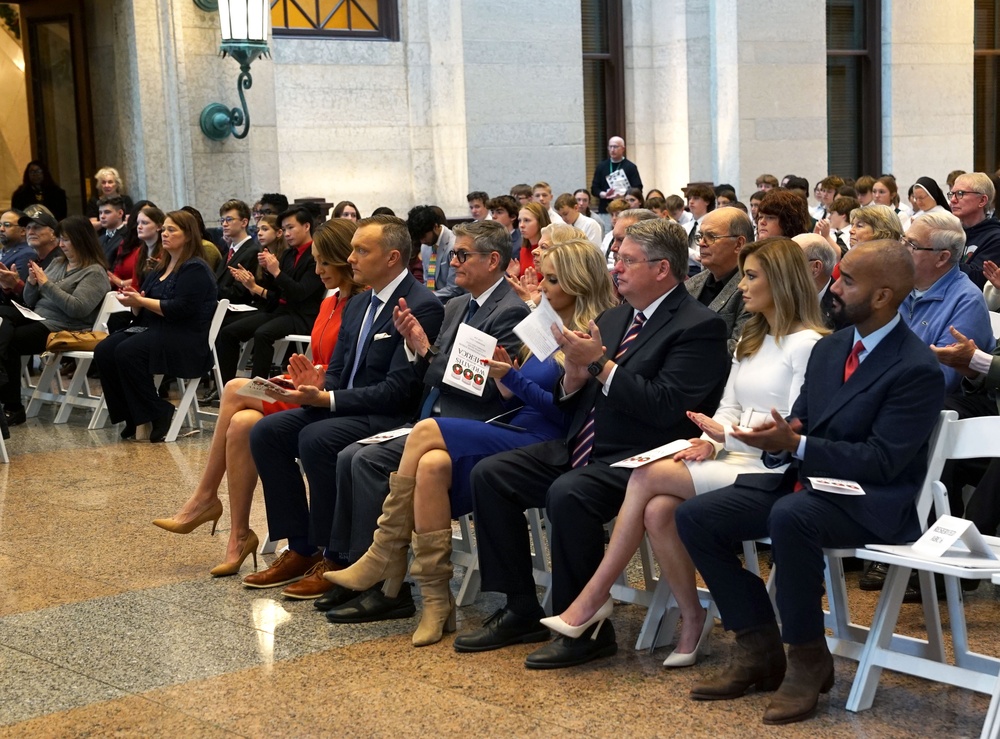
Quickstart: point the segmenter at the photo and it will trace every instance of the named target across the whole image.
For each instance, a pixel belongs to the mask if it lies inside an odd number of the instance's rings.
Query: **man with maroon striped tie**
[[[721,396],[729,370],[726,322],[693,298],[681,285],[687,273],[687,239],[683,228],[673,222],[657,219],[637,222],[627,229],[614,269],[624,304],[604,312],[591,327],[590,335],[561,331],[557,336],[565,357],[565,372],[555,392],[571,420],[566,438],[496,455],[477,464],[472,474],[477,538],[483,589],[505,593],[508,602],[478,630],[455,638],[456,652],[477,652],[548,639],[548,630],[538,622],[543,613],[537,599],[523,510],[546,506],[551,524],[553,611],[559,613],[571,603],[597,568],[604,551],[604,525],[616,515],[623,500],[630,470],[610,467],[612,463],[680,438],[689,438],[699,433],[684,413],[690,409],[712,414]],[[578,639],[562,636],[528,656],[526,666],[539,669],[567,667],[615,653],[617,647],[611,621],[589,627]]]

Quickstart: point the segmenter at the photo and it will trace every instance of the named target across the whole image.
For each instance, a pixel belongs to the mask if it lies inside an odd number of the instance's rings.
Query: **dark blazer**
[[[485,420],[505,411],[495,383],[487,383],[483,396],[478,397],[443,384],[442,379],[447,368],[448,360],[458,329],[467,312],[472,296],[468,293],[449,300],[446,305],[443,323],[436,346],[440,352],[428,363],[426,357],[416,361],[415,369],[425,384],[424,398],[432,387],[441,391],[440,401],[442,416]],[[492,336],[514,357],[520,347],[520,341],[513,332],[513,328],[530,313],[529,309],[510,287],[506,280],[502,280],[484,304],[480,306],[470,322],[471,326]]]
[[[216,269],[215,274],[217,282],[219,299],[228,299],[232,303],[239,303],[248,304],[252,302],[252,294],[233,278],[228,268],[240,266],[256,274],[258,263],[257,257],[260,252],[261,248],[257,240],[252,238],[241,246],[232,261],[227,261],[228,250],[223,252],[223,257]]]
[[[337,342],[326,373],[325,388],[333,392],[335,400],[335,412],[339,415],[374,415],[396,417],[401,422],[413,415],[422,387],[405,350],[404,340],[393,325],[392,310],[403,297],[430,340],[437,338],[444,315],[444,307],[431,291],[408,273],[375,320],[361,349],[362,355],[352,388],[347,388],[356,356],[358,337],[371,300],[371,289],[354,297],[345,306]]]
[[[268,292],[267,310],[274,313],[294,316],[300,324],[295,332],[301,333],[309,333],[325,294],[325,287],[315,271],[315,262],[308,248],[296,264],[295,260],[296,252],[294,248],[289,248],[281,255],[279,275],[273,278],[267,271],[259,282]]]
[[[643,327],[625,355],[619,361],[607,396],[597,379],[592,379],[578,392],[561,400],[572,415],[567,441],[558,443],[568,456],[568,444],[584,425],[591,408],[595,408],[595,439],[592,459],[610,463],[680,438],[699,436],[698,428],[685,416],[688,410],[713,415],[722,394],[731,364],[726,345],[728,334],[724,320],[697,301],[679,285],[660,305]],[[633,308],[625,303],[603,313],[596,321],[608,354],[612,357],[633,320]]]
[[[823,339],[813,347],[801,393],[789,415],[800,420],[807,438],[805,458],[792,466],[804,486],[810,487],[807,476],[826,476],[857,481],[866,491],[866,496],[830,495],[830,499],[855,520],[887,541],[912,541],[921,534],[913,503],[926,475],[928,441],[944,403],[944,380],[932,351],[901,321],[878,345],[859,366],[847,383],[843,381],[844,367],[854,341],[854,329],[845,329]],[[790,482],[790,475],[740,475],[738,485],[755,482],[747,478],[761,478],[755,486],[773,489]]]
[[[146,328],[149,334],[156,334],[156,341],[149,361],[151,374],[167,374],[182,378],[198,377],[211,368],[213,359],[208,342],[209,329],[217,306],[215,281],[211,270],[203,260],[196,258],[187,261],[165,281],[159,282],[160,270],[154,271],[144,281],[142,291],[149,296],[159,298],[163,316],[144,309],[137,317],[135,323]]]
[[[126,225],[122,224],[113,235],[109,235],[105,229],[99,237],[99,242],[109,264],[114,264],[114,258],[117,251],[123,242],[126,229]]]
[[[707,307],[718,314],[725,321],[729,335],[727,344],[729,355],[733,355],[744,325],[751,315],[745,310],[742,293],[738,288],[741,277],[738,269],[711,303]],[[704,270],[698,274],[686,280],[684,284],[688,291],[697,300],[711,274],[708,270]]]

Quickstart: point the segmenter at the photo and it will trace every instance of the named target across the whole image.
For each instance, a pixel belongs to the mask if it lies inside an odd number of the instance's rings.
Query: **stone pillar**
[[[900,198],[905,201],[907,187],[920,176],[931,176],[946,190],[945,176],[955,168],[971,170],[973,161],[973,45],[974,3],[940,3],[933,0],[912,0],[904,6],[884,0],[882,6],[882,125],[883,171],[894,173],[900,186]]]

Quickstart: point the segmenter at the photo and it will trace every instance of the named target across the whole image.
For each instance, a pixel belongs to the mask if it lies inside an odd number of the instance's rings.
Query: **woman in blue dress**
[[[397,588],[406,574],[407,545],[412,543],[414,560],[409,572],[422,588],[423,612],[412,642],[417,647],[439,642],[445,630],[455,631],[455,604],[448,585],[452,576],[451,553],[451,519],[472,511],[469,477],[472,467],[486,456],[565,435],[566,418],[554,405],[552,390],[563,372],[561,352],[541,361],[524,350],[520,367],[501,347],[489,362],[489,372],[512,411],[510,417],[503,417],[503,425],[453,418],[429,418],[416,424],[408,437],[398,470],[390,475],[390,487],[372,546],[358,562],[345,570],[326,572],[325,579],[352,590],[363,591],[384,580],[383,589]],[[589,241],[574,239],[545,251],[541,263],[541,291],[567,327],[580,331],[588,330],[589,322],[616,303],[603,256]]]

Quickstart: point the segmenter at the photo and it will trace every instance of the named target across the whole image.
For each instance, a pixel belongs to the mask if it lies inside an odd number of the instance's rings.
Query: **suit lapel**
[[[739,272],[737,272],[724,286],[720,292],[708,307],[712,310],[717,313],[725,306],[737,290]]]
[[[677,292],[682,286],[678,286],[658,307],[652,316],[643,326],[627,351],[617,364],[624,364],[642,348],[657,332],[663,326],[671,319],[676,310],[681,299],[686,297],[691,298],[686,291]],[[631,323],[631,317],[627,323],[622,336]],[[617,353],[617,347],[621,342],[620,338],[613,351]]]
[[[452,310],[452,320],[442,327],[437,345],[443,351],[450,351],[459,327],[463,320],[468,309],[468,305],[471,300],[471,294],[467,293],[458,297],[454,298],[447,303],[446,310]]]

